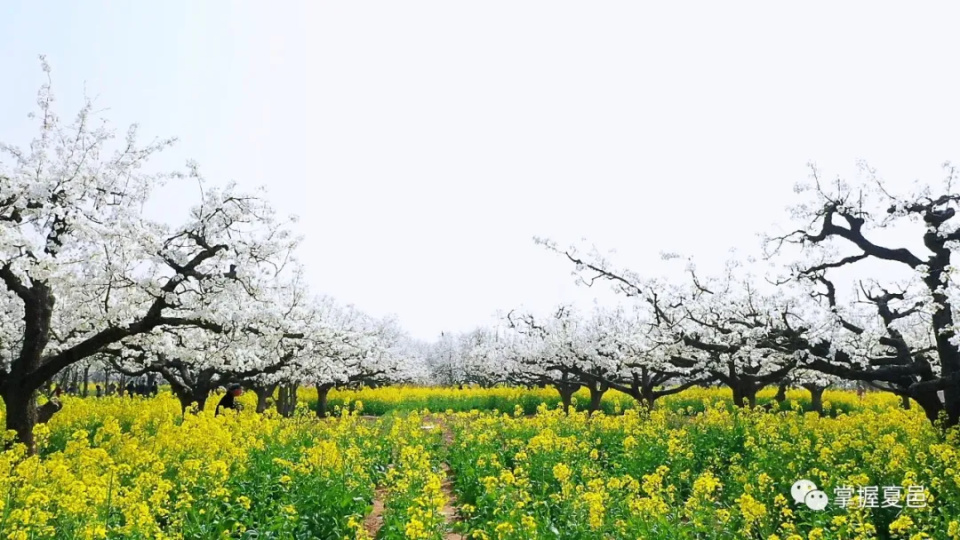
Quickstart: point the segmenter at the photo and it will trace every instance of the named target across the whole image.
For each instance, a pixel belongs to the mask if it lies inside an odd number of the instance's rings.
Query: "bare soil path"
[[[444,537],[445,540],[464,540],[465,537],[461,533],[453,532],[454,525],[460,521],[457,499],[456,495],[452,488],[454,479],[454,474],[448,463],[444,462],[440,466],[445,475],[445,479],[442,485],[442,490],[448,502],[441,511],[445,518],[448,531]],[[442,430],[442,435],[445,446],[449,448],[452,443],[454,438],[451,430],[443,418],[439,416],[432,415],[424,417],[424,426],[435,426]]]
[[[370,513],[365,519],[363,523],[364,528],[370,538],[375,538],[383,524],[384,503],[383,502],[386,489],[381,486],[376,489],[373,502],[373,507]]]
[[[444,462],[439,465],[445,476],[441,489],[447,501],[441,512],[445,519],[448,531],[444,536],[444,540],[465,540],[465,536],[452,530],[454,525],[460,521],[456,495],[452,487],[454,474],[448,463]],[[370,538],[376,538],[383,524],[384,501],[387,489],[379,485],[375,492],[372,509],[363,522],[364,529]],[[444,444],[448,447],[453,443],[453,433],[442,417],[430,415],[423,418],[423,429],[441,429]],[[364,415],[363,420],[374,421],[379,417]]]

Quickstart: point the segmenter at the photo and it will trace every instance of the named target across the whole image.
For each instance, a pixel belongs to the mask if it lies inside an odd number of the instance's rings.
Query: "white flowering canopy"
[[[798,229],[764,239],[767,251],[788,261],[791,277],[809,287],[835,329],[831,339],[823,341],[829,352],[807,358],[806,365],[822,372],[867,383],[917,400],[932,419],[945,412],[949,426],[960,423],[960,342],[957,331],[957,287],[953,257],[960,244],[960,220],[956,217],[960,196],[956,191],[958,171],[948,163],[944,180],[937,184],[916,182],[908,192],[896,193],[869,166],[861,165],[861,177],[854,182],[824,180],[814,167],[809,181],[796,187],[803,200],[792,211]],[[840,295],[847,290],[854,291],[848,298]]]
[[[168,348],[204,350],[191,360],[212,361],[206,348],[212,340],[247,339],[231,331],[268,315],[272,285],[290,262],[296,242],[288,230],[289,220],[279,219],[260,193],[242,194],[233,186],[214,188],[205,185],[194,165],[184,174],[160,175],[144,172],[150,157],[170,144],[168,140],[141,146],[132,127],[118,146],[113,144],[115,135],[87,103],[72,122],[66,123],[55,114],[50,84],[43,85],[38,96],[39,135],[25,148],[0,144],[0,393],[7,405],[7,424],[25,441],[31,440],[33,392],[62,369],[125,343],[142,343],[161,351]],[[162,188],[198,194],[186,222],[176,226],[147,219],[142,210],[154,192]],[[241,365],[254,361],[242,348],[234,347],[221,361]],[[209,332],[224,334],[211,339]]]

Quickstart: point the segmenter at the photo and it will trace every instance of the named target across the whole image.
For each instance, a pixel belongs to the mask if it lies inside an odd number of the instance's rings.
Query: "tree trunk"
[[[778,391],[774,398],[776,402],[781,404],[785,402],[786,398],[787,382],[781,382],[778,386]]]
[[[316,413],[319,418],[324,418],[327,416],[328,398],[329,391],[333,388],[333,384],[329,383],[319,385],[315,385],[318,393],[318,401]]]
[[[911,408],[910,397],[905,395],[901,396],[901,405],[904,410],[910,410]]]
[[[572,403],[573,394],[579,389],[579,385],[566,384],[562,383],[557,385],[557,389],[560,394],[564,412],[565,414],[569,414]]]
[[[191,409],[192,405],[196,404],[196,412],[198,413],[205,409],[205,404],[210,392],[209,389],[205,390],[201,389],[191,389],[186,391],[174,391],[181,405],[182,412],[185,416],[186,411]]]
[[[930,271],[923,279],[932,295],[933,305],[938,307],[931,317],[941,369],[941,377],[948,378],[960,372],[960,352],[953,342],[956,335],[953,317],[953,306],[942,285],[941,276],[950,263],[951,252],[942,243],[938,246],[931,246],[925,237],[925,243],[937,256],[938,261],[930,266]],[[936,407],[947,412],[947,427],[960,425],[960,382],[955,381],[944,389],[944,402],[940,402],[939,396],[934,392],[925,397],[931,408],[927,415]],[[927,406],[921,404],[927,412]],[[935,400],[940,405],[933,405]]]
[[[38,408],[38,413],[37,424],[45,424],[52,418],[54,414],[62,409],[62,404],[57,399],[51,399]]]
[[[290,417],[294,415],[296,409],[298,398],[298,384],[289,384],[288,387],[287,403],[285,407],[287,417]]]
[[[729,385],[733,394],[733,401],[736,406],[740,408],[744,408],[748,406],[751,408],[756,408],[756,395],[759,390],[753,382],[745,379],[733,379],[734,383]]]
[[[811,395],[811,410],[822,416],[824,415],[823,404],[823,394],[825,390],[824,386],[812,384],[806,384],[802,386],[809,391]]]
[[[733,394],[733,401],[735,406],[740,408],[744,408],[746,404],[745,400],[745,396],[739,387],[735,386],[732,388]]]
[[[923,392],[913,395],[912,397],[923,409],[926,416],[931,423],[936,423],[939,419],[941,412],[945,410],[944,406],[936,392]],[[946,427],[950,427],[949,422]]]
[[[85,399],[89,394],[88,390],[89,386],[89,378],[90,366],[88,365],[84,367],[83,385],[82,394]]]
[[[280,385],[278,389],[277,394],[276,407],[277,413],[284,417],[285,414],[285,406],[287,398],[286,397],[288,390],[286,385]]]
[[[284,417],[288,417],[292,416],[296,408],[298,384],[283,384],[279,386],[276,407],[279,414]]]
[[[590,393],[590,400],[588,412],[592,414],[600,409],[602,398],[608,389],[608,387],[602,383],[594,382],[587,385]]]
[[[257,387],[253,390],[257,396],[256,413],[260,414],[264,413],[267,408],[268,404],[268,400],[271,394],[272,393],[268,393],[266,389]]]
[[[261,414],[265,412],[269,405],[269,400],[273,395],[278,385],[274,384],[273,385],[263,386],[257,386],[253,387],[253,390],[257,396],[256,413]]]
[[[639,403],[649,411],[654,410],[657,397],[652,387],[643,387],[635,397]]]
[[[38,420],[38,411],[35,392],[20,392],[8,388],[1,394],[6,407],[6,429],[15,431],[17,435],[17,441],[26,445],[29,454],[35,454],[37,450],[33,430]]]

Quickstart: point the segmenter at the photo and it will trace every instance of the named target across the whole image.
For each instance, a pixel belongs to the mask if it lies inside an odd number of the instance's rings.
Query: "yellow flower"
[[[908,533],[914,525],[913,520],[908,516],[902,513],[897,519],[890,523],[889,528],[889,533],[899,536]]]
[[[562,483],[565,483],[569,479],[571,475],[571,471],[568,466],[562,463],[559,463],[554,466],[552,471],[555,478]]]

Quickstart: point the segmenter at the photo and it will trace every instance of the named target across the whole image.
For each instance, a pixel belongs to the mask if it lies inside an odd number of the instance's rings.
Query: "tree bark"
[[[902,395],[904,396],[901,396],[901,405],[904,410],[910,410],[911,408],[910,397],[906,395]]]
[[[52,418],[55,413],[62,409],[62,404],[54,398],[52,398],[46,403],[38,408],[38,413],[37,424],[45,424]]]
[[[181,405],[182,412],[185,416],[186,411],[191,409],[192,405],[196,404],[196,412],[204,411],[206,402],[210,393],[210,388],[204,389],[198,388],[196,389],[183,389],[174,391]]]
[[[756,398],[757,390],[750,385],[742,381],[741,383],[733,387],[733,400],[735,405],[740,408],[744,408],[748,407],[752,408],[756,408]]]
[[[579,389],[579,385],[564,383],[559,383],[555,386],[560,394],[564,413],[569,414],[572,403],[573,394]]]
[[[15,431],[17,435],[17,440],[25,445],[29,454],[35,454],[37,449],[33,431],[34,426],[38,423],[38,411],[35,392],[23,392],[10,389],[7,389],[1,394],[6,407],[6,429]]]
[[[588,412],[592,414],[599,410],[600,408],[603,395],[607,392],[608,386],[599,382],[591,382],[588,386],[590,394],[590,400]]]
[[[276,409],[278,414],[282,416],[286,416],[286,405],[287,399],[288,389],[286,385],[280,385],[277,392]]]
[[[656,401],[657,397],[652,387],[649,388],[645,387],[640,390],[639,394],[635,397],[648,411],[652,411],[656,406]]]
[[[327,416],[328,398],[329,391],[333,388],[333,384],[329,383],[315,385],[318,393],[318,401],[316,413],[319,418],[324,418]]]
[[[778,391],[774,398],[776,402],[781,404],[785,402],[786,398],[787,382],[781,382],[778,386]]]
[[[277,387],[277,383],[272,385],[262,386],[257,386],[253,387],[253,390],[257,396],[256,412],[260,414],[265,412],[269,405],[269,400],[273,395]]]
[[[915,394],[911,397],[923,408],[925,415],[931,423],[935,423],[939,420],[941,412],[945,410],[944,405],[940,400],[936,393],[924,392]],[[949,422],[946,427],[950,427]]]
[[[291,383],[288,387],[287,403],[285,408],[286,410],[286,416],[289,417],[293,416],[295,412],[298,400],[298,384]]]
[[[278,413],[284,417],[289,417],[293,415],[296,409],[298,384],[283,384],[279,386],[278,393],[277,404],[276,404]]]
[[[823,394],[825,390],[824,386],[812,384],[806,384],[802,386],[809,391],[811,395],[811,410],[822,416],[824,415],[823,404]]]
[[[745,397],[742,391],[738,387],[734,386],[732,389],[733,393],[733,402],[736,407],[743,408],[745,407]]]
[[[89,394],[88,390],[89,386],[89,376],[90,368],[89,363],[84,369],[83,384],[82,395],[86,398]]]

